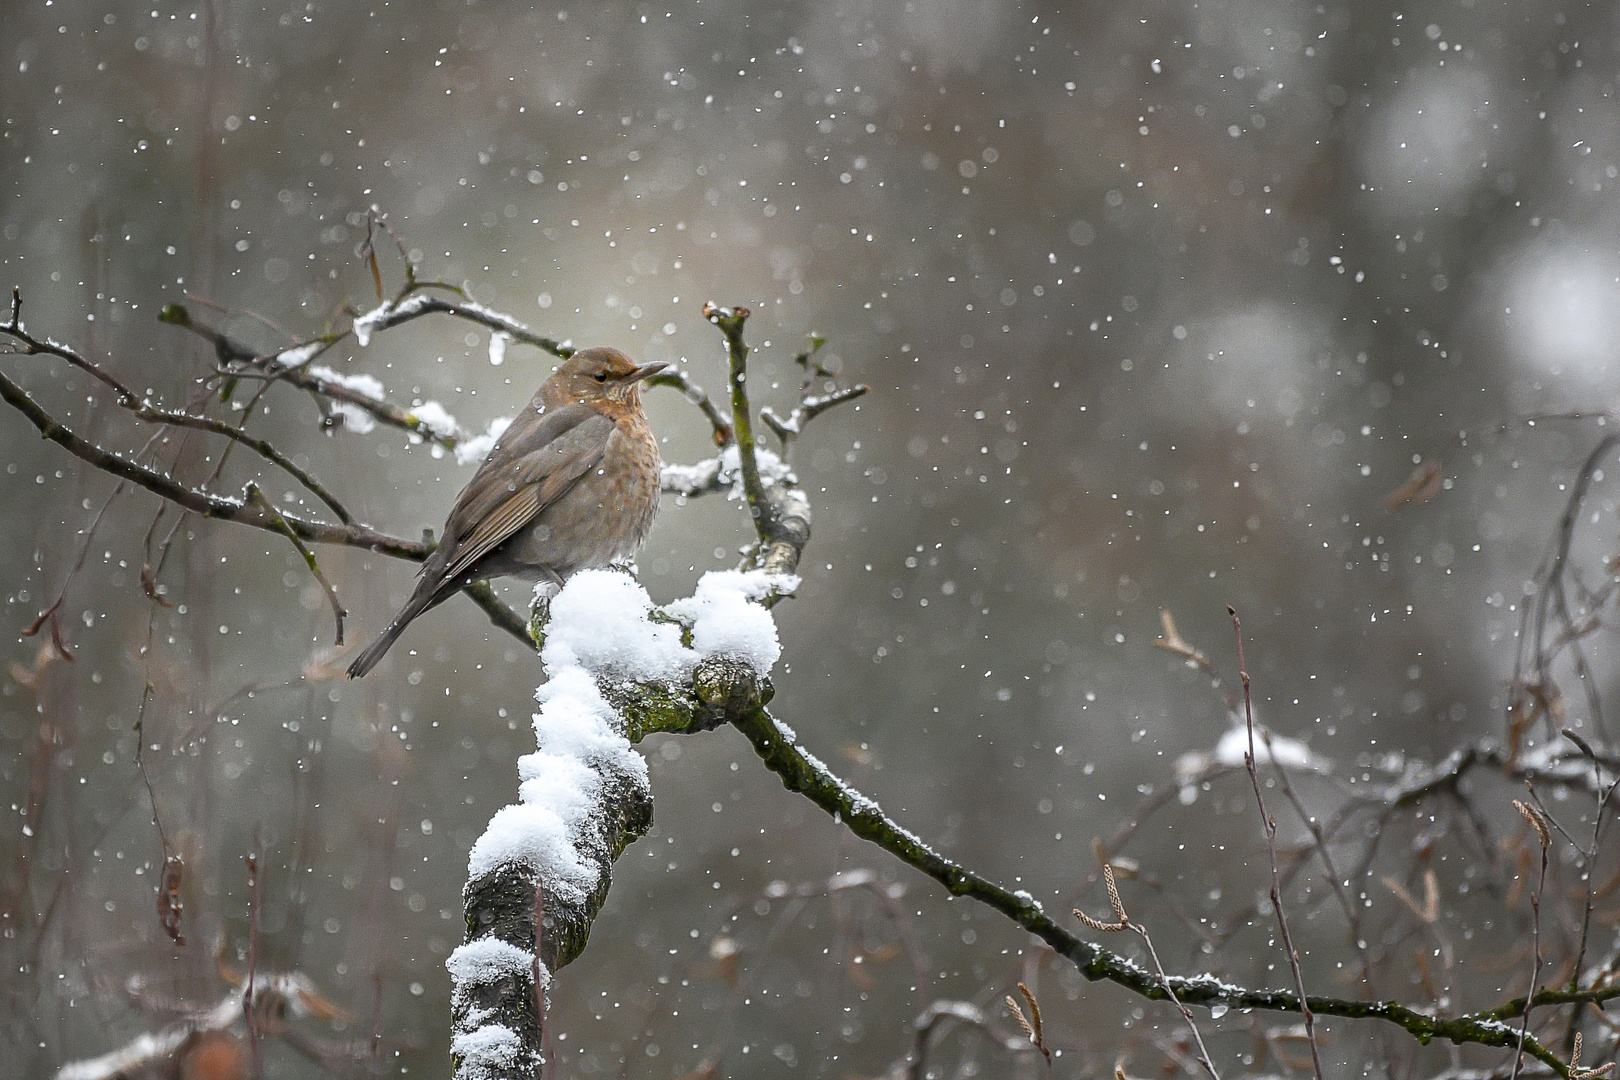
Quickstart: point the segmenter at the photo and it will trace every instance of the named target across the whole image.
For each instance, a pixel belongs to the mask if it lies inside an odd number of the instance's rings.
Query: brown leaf
[[[165,859],[156,903],[159,922],[165,932],[176,945],[184,946],[186,941],[181,931],[181,923],[184,912],[184,905],[180,893],[185,873],[185,863],[178,853],[170,852]]]
[[[159,583],[156,578],[156,572],[149,562],[143,564],[140,574],[140,582],[143,592],[149,599],[163,607],[173,607],[174,603],[165,597],[166,588]]]
[[[9,667],[9,673],[12,679],[24,688],[32,692],[38,691],[42,675],[49,665],[58,661],[71,661],[72,657],[59,645],[59,638],[53,629],[53,634],[42,643],[36,652],[31,666],[14,661]]]
[[[1520,800],[1512,800],[1512,804],[1519,813],[1529,823],[1536,833],[1541,846],[1545,850],[1550,846],[1551,840],[1550,829],[1540,809]]]
[[[1394,510],[1407,503],[1419,506],[1426,504],[1438,496],[1443,486],[1443,472],[1441,464],[1438,460],[1421,463],[1405,483],[1387,495],[1385,501],[1387,509]]]

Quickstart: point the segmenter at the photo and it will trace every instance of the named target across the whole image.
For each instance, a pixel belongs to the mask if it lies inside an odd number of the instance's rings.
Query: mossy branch
[[[731,714],[730,722],[747,737],[766,766],[780,777],[786,789],[803,795],[852,831],[943,885],[953,895],[969,897],[1003,914],[1077,966],[1090,981],[1108,980],[1150,1000],[1167,1000],[1167,987],[1185,1004],[1302,1013],[1300,996],[1293,991],[1250,989],[1206,975],[1160,977],[1116,953],[1079,938],[1056,924],[1030,894],[1007,890],[943,856],[885,815],[877,803],[845,784],[816,759],[799,748],[795,734],[760,705]],[[1437,1037],[1455,1043],[1509,1048],[1517,1043],[1519,1032],[1499,1017],[1521,1015],[1523,999],[1479,1013],[1449,1018],[1429,1015],[1394,1001],[1370,1002],[1311,995],[1306,1001],[1314,1014],[1352,1019],[1378,1019],[1398,1026],[1425,1045]],[[1538,991],[1535,1004],[1600,1003],[1620,996],[1620,985],[1581,991]],[[1569,1076],[1568,1066],[1534,1037],[1526,1037],[1523,1049],[1562,1076]]]

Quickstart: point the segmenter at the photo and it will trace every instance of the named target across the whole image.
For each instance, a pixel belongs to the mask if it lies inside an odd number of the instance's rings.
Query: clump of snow
[[[305,365],[323,350],[326,346],[325,342],[316,340],[291,348],[280,353],[274,358],[274,363],[285,368],[299,368]]]
[[[653,605],[645,590],[632,576],[615,570],[588,570],[575,574],[551,603],[542,658],[554,680],[564,669],[582,667],[598,673],[635,680],[648,679],[673,681],[695,664],[697,656],[682,646],[680,626],[649,621]]]
[[[768,673],[780,657],[781,649],[774,621],[768,610],[757,602],[772,594],[792,592],[798,585],[797,579],[771,575],[762,570],[744,571],[727,570],[707,572],[699,581],[693,596],[671,603],[666,610],[676,617],[692,623],[692,648],[701,656],[721,655],[739,657],[763,674]]]
[[[1257,728],[1253,741],[1255,763],[1269,763],[1273,761],[1285,767],[1303,769],[1315,769],[1317,764],[1308,747],[1298,740],[1267,733]],[[1214,758],[1220,764],[1230,766],[1243,765],[1249,748],[1249,735],[1246,728],[1234,726],[1224,734],[1214,750]]]
[[[586,903],[608,869],[598,828],[609,786],[649,791],[647,764],[621,732],[622,721],[602,693],[599,680],[683,682],[702,656],[733,655],[766,674],[780,657],[781,647],[769,612],[756,601],[794,589],[799,579],[752,572],[724,571],[703,575],[693,596],[670,605],[665,614],[678,621],[653,621],[654,605],[639,581],[615,568],[577,572],[550,601],[542,659],[549,680],[535,692],[540,708],[533,718],[538,748],[519,759],[519,801],[498,811],[469,854],[469,878],[476,881],[504,865],[521,864],[535,869],[549,897],[568,905]],[[525,1051],[515,1035],[497,1023],[479,1025],[489,1017],[469,1005],[474,989],[513,971],[533,969],[534,957],[522,949],[487,938],[459,947],[447,962],[454,984],[454,1001],[467,1007],[462,1024],[474,1030],[454,1036],[453,1050],[464,1059],[461,1077],[483,1077]],[[683,627],[690,625],[693,646],[682,644]]]
[[[365,348],[375,331],[416,313],[425,305],[429,298],[425,293],[416,293],[396,305],[391,300],[385,301],[375,308],[355,318],[351,328],[359,345]]]
[[[568,823],[546,805],[519,802],[505,806],[494,815],[484,833],[475,843],[469,855],[469,877],[475,880],[502,865],[514,863],[535,867],[550,889],[574,902],[589,892],[596,879],[597,869],[582,858],[568,835]]]
[[[670,605],[667,613],[691,625],[693,647],[683,646],[681,624],[652,621],[653,604],[641,584],[619,570],[601,569],[576,573],[551,601],[542,656],[549,678],[535,693],[541,709],[533,718],[539,749],[519,760],[519,802],[499,810],[469,855],[469,875],[475,879],[514,860],[535,867],[549,888],[568,898],[583,898],[595,885],[599,868],[576,848],[576,840],[598,804],[604,773],[626,778],[639,786],[647,783],[646,764],[617,729],[618,717],[599,689],[598,678],[672,682],[682,680],[703,656],[724,655],[741,659],[766,674],[780,657],[781,646],[770,613],[755,601],[796,587],[798,579],[773,576],[761,571],[723,571],[704,574],[693,596]]]
[[[372,400],[381,401],[385,400],[385,388],[382,382],[374,376],[367,374],[346,375],[324,366],[312,366],[307,369],[309,374],[326,383],[335,385]],[[358,434],[367,434],[376,427],[375,418],[364,408],[353,403],[340,401],[332,404],[333,414],[338,417],[344,427]]]
[[[459,426],[454,416],[441,404],[436,401],[430,400],[418,406],[413,407],[408,415],[438,436],[445,438],[453,437],[459,432]]]
[[[483,320],[497,322],[511,330],[521,330],[523,325],[511,316],[465,297],[457,305],[461,311],[480,316]]]
[[[536,965],[533,953],[491,935],[463,944],[452,951],[444,964],[452,979],[453,1007],[474,1009],[466,1015],[468,1027],[481,1025],[487,1014],[476,1011],[469,993],[473,986],[491,984],[499,979],[533,974],[538,967],[543,990],[549,985],[550,975],[543,965]]]
[[[788,465],[776,453],[756,445],[755,458],[763,487],[769,487],[777,483],[796,484],[797,478]],[[746,497],[738,447],[733,444],[724,449],[719,456],[719,482],[731,485],[727,498],[739,500]]]
[[[457,463],[461,465],[478,464],[484,460],[493,448],[495,443],[513,421],[513,417],[501,417],[490,421],[485,434],[465,439],[456,446],[454,452]]]
[[[488,353],[491,366],[500,366],[504,363],[507,344],[511,342],[512,336],[504,331],[496,331],[491,334]]]
[[[461,1059],[461,1067],[456,1074],[459,1080],[482,1080],[500,1075],[521,1060],[528,1052],[518,1034],[503,1025],[491,1023],[453,1036],[451,1049],[453,1055]]]
[[[367,434],[375,428],[376,424],[374,417],[364,409],[351,403],[337,402],[332,405],[334,415],[339,417],[343,426],[357,434]]]
[[[727,447],[716,457],[701,460],[691,465],[670,464],[662,466],[661,481],[664,488],[678,493],[691,494],[726,489],[728,499],[740,500],[746,497],[738,449],[734,444]],[[790,466],[775,453],[762,447],[756,447],[755,457],[763,486],[767,488],[777,484],[796,485],[798,481]]]
[[[368,346],[370,338],[373,332],[382,321],[392,310],[391,302],[386,301],[376,308],[363,314],[355,319],[351,327],[358,343],[362,347]]]
[[[310,374],[326,382],[334,384],[376,401],[385,400],[385,388],[382,382],[374,376],[368,374],[344,375],[326,366],[318,366],[308,369]]]
[[[1213,767],[1236,768],[1244,767],[1249,744],[1247,725],[1237,724],[1227,730],[1212,750],[1193,751],[1179,756],[1174,765],[1177,782],[1180,786],[1179,801],[1186,806],[1195,802],[1198,796],[1197,782]],[[1256,722],[1254,738],[1254,751],[1257,764],[1275,763],[1284,768],[1309,771],[1326,774],[1331,771],[1330,763],[1312,753],[1306,744],[1298,740],[1273,734]]]
[[[707,458],[692,465],[664,464],[661,470],[661,487],[666,490],[688,495],[700,494],[716,483],[720,469],[719,458]]]

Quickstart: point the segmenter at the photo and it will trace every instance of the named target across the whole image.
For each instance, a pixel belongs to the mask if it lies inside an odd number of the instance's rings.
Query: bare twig
[[[717,447],[724,447],[733,440],[733,427],[731,421],[720,412],[703,388],[694,381],[684,372],[672,367],[650,377],[646,380],[649,385],[667,386],[679,390],[685,398],[699,409],[712,426],[714,442]]]
[[[1306,995],[1297,951],[1293,945],[1282,901],[1276,846],[1276,824],[1266,809],[1256,766],[1250,680],[1243,657],[1240,621],[1234,608],[1228,606],[1237,644],[1239,672],[1244,692],[1244,705],[1248,739],[1245,762],[1258,805],[1267,841],[1271,872],[1270,898],[1300,1000],[1316,1080],[1322,1080],[1323,1073],[1314,1028],[1314,1017]],[[1275,756],[1268,754],[1275,766]]]
[[[1567,648],[1586,690],[1591,719],[1599,736],[1606,739],[1602,704],[1597,681],[1580,646],[1582,625],[1591,619],[1576,620],[1570,608],[1564,579],[1581,507],[1603,459],[1620,443],[1620,435],[1609,433],[1599,440],[1579,467],[1561,513],[1551,549],[1536,573],[1535,602],[1523,604],[1508,712],[1512,749],[1517,750],[1520,736],[1536,718],[1547,715],[1555,730],[1562,726],[1551,708],[1539,708],[1526,720],[1525,692],[1537,687],[1544,691],[1535,702],[1538,706],[1554,699],[1551,669],[1559,654]],[[1548,630],[1556,623],[1559,631],[1549,643]],[[1524,675],[1527,666],[1535,673],[1533,682]]]
[[[344,645],[344,619],[348,613],[341,603],[335,587],[324,575],[314,553],[296,534],[278,508],[266,498],[256,484],[249,483],[246,488],[246,498],[248,502],[257,502],[267,511],[304,560],[310,571],[325,593],[335,620],[335,646]]]
[[[1586,848],[1578,848],[1584,861],[1584,898],[1580,937],[1570,984],[1571,990],[1577,987],[1590,937],[1591,922],[1595,904],[1593,873],[1600,848],[1600,841],[1610,802],[1620,782],[1620,771],[1616,771],[1613,779],[1606,787],[1603,782],[1602,764],[1596,750],[1580,734],[1565,728],[1562,733],[1564,737],[1577,746],[1592,765],[1594,790],[1596,795],[1595,817],[1590,841]],[[1581,1011],[1577,1009],[1572,1017],[1572,1028]]]
[[[1118,932],[1128,929],[1141,937],[1153,963],[1159,984],[1168,1000],[1176,1007],[1190,1031],[1198,1052],[1198,1062],[1214,1080],[1220,1080],[1220,1076],[1206,1047],[1192,1012],[1177,994],[1171,981],[1164,969],[1145,926],[1130,919],[1117,889],[1112,864],[1103,861],[1102,871],[1109,900],[1115,916],[1115,922],[1103,922],[1076,908],[1073,913],[1085,925],[1101,932]]]
[[[96,468],[132,482],[187,510],[206,518],[225,520],[280,533],[284,525],[303,541],[350,546],[413,561],[422,561],[431,552],[431,544],[394,537],[361,524],[329,524],[285,513],[271,514],[261,505],[192,488],[171,477],[99,447],[75,433],[42,408],[21,387],[0,372],[0,398],[15,407],[45,437]],[[501,604],[486,588],[467,590],[498,626],[533,648],[524,621]]]
[[[20,292],[14,292],[14,312],[12,321],[0,325],[0,332],[17,339],[26,355],[45,354],[55,356],[82,370],[111,389],[118,404],[139,419],[152,423],[196,429],[219,435],[246,446],[262,457],[285,471],[329,507],[342,523],[353,523],[352,515],[319,481],[288,458],[267,441],[245,434],[239,427],[214,418],[161,408],[138,394],[98,365],[71,348],[49,339],[40,339],[29,333],[16,317],[20,307]]]
[[[1275,772],[1284,795],[1310,834],[1313,848],[1323,867],[1323,875],[1345,915],[1351,944],[1361,961],[1364,995],[1370,999],[1376,997],[1372,961],[1364,937],[1359,908],[1346,893],[1327,843],[1321,822],[1307,811],[1303,803],[1294,791],[1287,770],[1278,763],[1276,754],[1271,752],[1270,732],[1264,733],[1270,759],[1276,767]]]
[[[1532,912],[1532,969],[1529,990],[1525,998],[1510,1080],[1516,1080],[1522,1065],[1531,1012],[1534,1006],[1542,962],[1540,939],[1540,903],[1545,884],[1551,835],[1545,814],[1536,807],[1519,800],[1513,800],[1514,807],[1532,827],[1539,841],[1540,853],[1540,870],[1537,887],[1530,897]]]
[[[261,847],[259,829],[255,826],[255,850],[244,854],[244,860],[248,875],[248,910],[249,932],[248,965],[245,988],[242,997],[242,1008],[247,1028],[253,1064],[253,1075],[260,1075],[259,1043],[261,1035],[258,1021],[259,1013],[258,1004],[255,1000],[255,983],[257,976],[257,948],[258,924],[261,902],[257,849]]]

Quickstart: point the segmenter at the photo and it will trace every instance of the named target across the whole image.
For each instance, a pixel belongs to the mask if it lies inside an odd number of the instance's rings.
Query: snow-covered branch
[[[519,759],[519,801],[498,811],[471,851],[465,896],[468,936],[447,962],[452,979],[453,1055],[460,1080],[498,1080],[536,1075],[541,1058],[543,995],[553,973],[583,952],[593,920],[607,896],[613,860],[652,823],[652,799],[646,764],[630,745],[652,730],[699,730],[769,698],[767,674],[781,653],[774,622],[758,601],[797,586],[759,572],[718,571],[705,575],[692,596],[657,610],[641,585],[619,570],[587,570],[573,576],[558,595],[536,609],[547,681],[537,690],[536,751]]]

